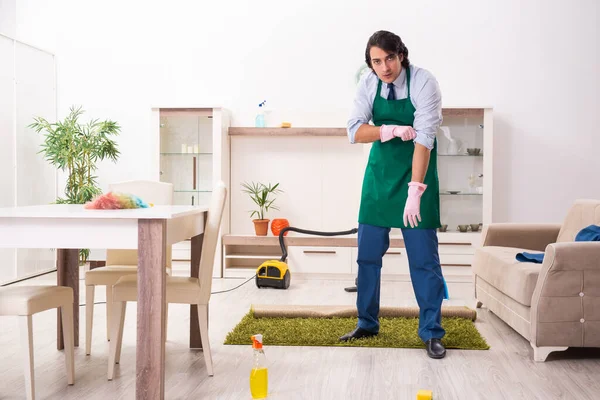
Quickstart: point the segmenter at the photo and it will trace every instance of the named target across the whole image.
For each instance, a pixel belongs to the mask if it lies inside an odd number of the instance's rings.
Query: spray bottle
[[[264,108],[265,106],[266,100],[265,100],[258,105],[259,109],[255,119],[255,127],[266,127],[265,116]]]
[[[250,390],[253,399],[257,399],[266,398],[268,393],[268,373],[265,354],[263,350],[263,342],[262,334],[257,334],[252,336],[251,335],[253,352],[253,366],[250,375]]]

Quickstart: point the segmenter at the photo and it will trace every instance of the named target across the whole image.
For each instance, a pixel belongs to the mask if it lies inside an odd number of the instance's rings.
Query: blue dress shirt
[[[412,65],[409,66],[411,73],[411,101],[416,109],[413,127],[416,133],[415,142],[420,144],[432,150],[438,127],[442,122],[442,104],[441,93],[437,80],[429,71]],[[362,124],[367,124],[371,121],[373,113],[373,104],[378,85],[379,79],[375,73],[369,70],[361,79],[358,85],[357,94],[355,98],[352,112],[347,125],[347,130],[350,143],[355,143],[355,133]],[[397,100],[407,98],[406,71],[403,67],[401,73],[393,83]],[[386,84],[382,84],[380,95],[387,99],[389,89]]]

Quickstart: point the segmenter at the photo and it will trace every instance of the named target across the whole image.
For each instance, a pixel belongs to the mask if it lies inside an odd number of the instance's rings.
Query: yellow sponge
[[[432,398],[433,394],[431,390],[419,390],[417,393],[416,400],[432,400]]]
[[[289,122],[282,122],[281,127],[284,128],[289,128],[291,127],[291,123]]]

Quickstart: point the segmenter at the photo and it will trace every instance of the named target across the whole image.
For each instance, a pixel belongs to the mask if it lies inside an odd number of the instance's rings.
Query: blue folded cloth
[[[537,253],[521,252],[516,255],[516,257],[517,261],[524,262],[543,263],[544,253]]]
[[[444,287],[444,299],[449,299],[449,292],[447,284],[445,279],[443,279]]]
[[[575,241],[600,241],[600,226],[596,225],[591,225],[581,230],[576,236]]]
[[[587,227],[582,229],[575,237],[575,241],[600,241],[600,226],[596,225],[591,225]],[[521,262],[543,263],[544,253],[537,253],[521,252],[516,255],[516,259]]]

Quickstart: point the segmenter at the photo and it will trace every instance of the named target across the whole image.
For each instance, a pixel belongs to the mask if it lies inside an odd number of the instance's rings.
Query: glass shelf
[[[193,110],[179,110],[175,113],[161,111],[160,121],[161,125],[159,156],[161,181],[172,183],[174,190],[173,203],[177,205],[188,205],[209,204],[212,191],[212,175],[215,159],[212,140],[213,132],[213,121]]]
[[[211,155],[214,153],[210,152],[203,152],[201,153],[159,153],[162,155],[181,155],[179,156],[186,155],[192,156],[197,155]]]

